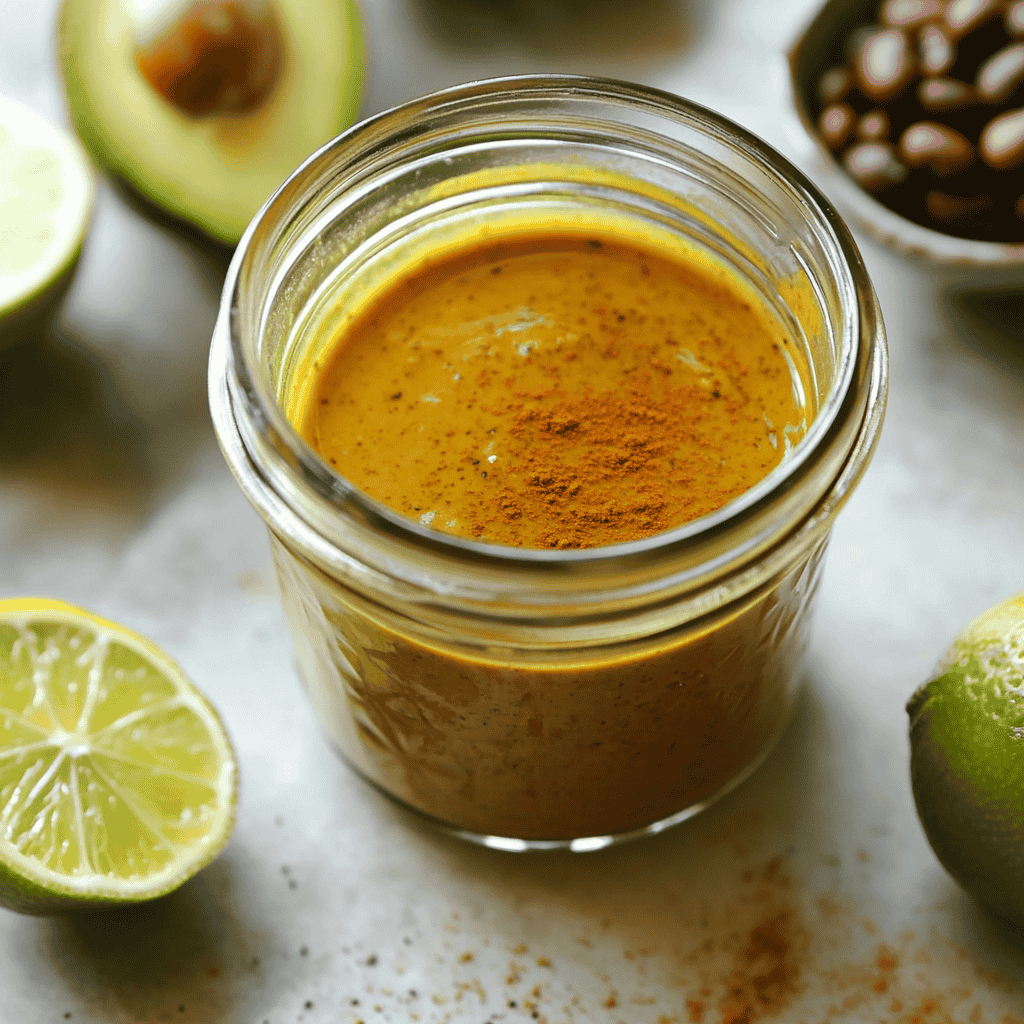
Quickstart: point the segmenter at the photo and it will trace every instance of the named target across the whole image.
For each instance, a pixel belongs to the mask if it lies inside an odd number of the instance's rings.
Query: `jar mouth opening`
[[[767,536],[790,533],[818,504],[841,473],[867,427],[866,384],[879,373],[873,343],[881,328],[869,280],[854,242],[833,207],[787,159],[751,133],[721,115],[680,97],[640,85],[582,76],[525,76],[470,83],[406,103],[355,125],[307,159],[264,206],[242,238],[228,272],[221,315],[211,357],[211,398],[219,437],[231,463],[224,432],[241,434],[241,447],[271,492],[294,488],[306,492],[302,501],[327,505],[333,515],[359,522],[362,531],[410,546],[434,556],[495,565],[566,566],[645,561],[667,550],[690,550],[731,533],[741,522],[757,522],[757,535],[747,546],[765,546]],[[331,469],[304,441],[281,407],[259,348],[245,332],[245,321],[262,280],[263,295],[257,318],[260,332],[268,329],[269,309],[283,286],[288,268],[280,257],[284,248],[309,252],[338,217],[349,194],[361,200],[390,180],[378,168],[423,158],[433,161],[444,144],[436,125],[453,112],[465,112],[477,134],[488,123],[496,141],[526,144],[583,126],[579,114],[555,116],[557,102],[622,117],[619,134],[627,146],[665,145],[669,162],[683,150],[702,166],[715,166],[715,153],[730,153],[777,188],[813,236],[834,296],[824,296],[821,282],[804,266],[823,311],[831,303],[834,358],[830,381],[803,437],[795,443],[790,454],[758,483],[712,513],[662,532],[623,543],[591,547],[548,549],[512,547],[450,535],[424,526],[376,501]],[[796,501],[784,499],[808,473],[824,473],[822,491],[797,514]],[[218,415],[213,393],[222,376],[234,416]],[[672,129],[708,142],[709,155],[668,133]],[[466,119],[450,136],[463,146],[469,137]],[[310,195],[319,203],[317,217],[301,218]],[[823,453],[838,444],[845,449],[825,467]],[[723,179],[737,176],[736,168],[717,167]],[[522,113],[522,104],[533,104],[528,116]],[[502,110],[521,116],[500,119]],[[263,510],[243,480],[249,498]]]

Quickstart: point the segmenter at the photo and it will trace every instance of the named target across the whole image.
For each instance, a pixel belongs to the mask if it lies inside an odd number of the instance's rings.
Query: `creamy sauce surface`
[[[591,547],[631,541],[661,532],[715,511],[753,486],[775,468],[807,429],[797,346],[750,291],[701,265],[598,234],[563,231],[487,242],[419,268],[382,293],[339,334],[324,360],[299,428],[307,442],[342,475],[371,497],[430,528],[490,543],[529,548]]]

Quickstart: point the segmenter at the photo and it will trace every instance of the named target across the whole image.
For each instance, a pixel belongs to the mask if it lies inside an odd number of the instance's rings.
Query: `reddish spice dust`
[[[696,927],[683,925],[681,930],[697,945],[683,953],[674,943],[673,917],[648,906],[625,922],[602,916],[575,942],[588,952],[610,942],[600,962],[606,965],[616,949],[621,960],[617,971],[598,974],[605,987],[575,988],[571,979],[581,974],[561,936],[552,939],[563,954],[558,957],[540,956],[521,942],[507,949],[512,958],[496,1001],[503,1012],[485,1013],[488,1019],[541,1024],[597,1019],[608,1024],[859,1024],[1020,1024],[1020,984],[975,962],[968,951],[950,943],[940,928],[922,941],[906,930],[894,941],[877,941],[878,927],[858,910],[856,901],[820,895],[811,902],[806,888],[788,874],[784,857],[774,857],[759,866],[735,873],[731,897],[719,898],[717,912]],[[431,998],[438,1006],[472,997],[472,1005],[493,1010],[493,996],[480,977],[455,969],[454,986],[437,990]],[[408,1021],[421,1021],[422,992],[389,983],[363,990],[409,1010]],[[485,937],[477,953],[454,952],[465,947],[446,942],[454,967],[486,963],[491,943]],[[667,965],[676,981],[656,997],[647,983],[665,981],[655,973]],[[453,912],[444,932],[459,934],[459,914]],[[992,1009],[992,995],[1015,1010]],[[351,1007],[360,1005],[364,995],[348,1000]],[[665,906],[677,905],[670,891]],[[369,1024],[359,1016],[352,1024]]]
[[[764,908],[738,933],[721,924],[709,932],[699,955],[690,961],[699,968],[705,958],[713,960],[720,951],[731,950],[726,971],[685,996],[680,1012],[661,1016],[658,1024],[751,1024],[772,1020],[789,1021],[791,1012],[800,1017],[813,1004],[816,1024],[843,1024],[852,1020],[884,1024],[954,1024],[965,1019],[970,1024],[1024,1024],[1024,1017],[1011,1014],[993,1017],[983,1012],[976,992],[962,979],[955,984],[931,982],[920,964],[932,962],[932,943],[915,946],[911,932],[901,936],[902,951],[897,952],[890,943],[877,942],[867,962],[852,956],[847,929],[853,925],[871,935],[877,930],[866,918],[856,922],[855,910],[824,898],[818,899],[819,919],[806,912],[799,888],[783,868],[781,858],[772,858],[758,870],[743,873],[740,906],[754,900]],[[975,965],[972,980],[984,987],[1014,993],[1015,984]],[[955,951],[956,961],[968,963],[966,950]],[[948,966],[936,975],[954,975]],[[974,1008],[964,1017],[963,1003]]]
[[[773,1014],[784,1008],[796,990],[796,984],[800,974],[800,966],[795,957],[792,939],[794,924],[792,913],[783,909],[760,922],[751,930],[748,941],[728,982],[728,989],[720,1005],[722,1024],[751,1024],[761,1016]]]

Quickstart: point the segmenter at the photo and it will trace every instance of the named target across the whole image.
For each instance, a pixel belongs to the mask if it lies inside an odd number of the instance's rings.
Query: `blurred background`
[[[944,295],[927,275],[858,235],[889,326],[891,404],[878,455],[834,532],[819,608],[810,685],[782,745],[753,779],[698,819],[642,844],[592,855],[517,857],[465,847],[424,830],[360,784],[328,750],[298,689],[261,523],[239,492],[221,458],[206,410],[206,359],[225,263],[143,218],[104,183],[77,275],[50,332],[0,356],[0,588],[3,596],[35,594],[72,601],[147,634],[176,658],[219,708],[240,753],[243,792],[237,830],[225,855],[182,890],[145,908],[90,918],[47,921],[0,914],[0,1021],[393,1022],[584,1021],[644,1024],[752,1024],[756,1020],[914,1024],[1024,1024],[1024,940],[970,904],[936,862],[916,822],[907,773],[905,701],[961,626],[993,602],[1024,588],[1024,347],[1021,299]],[[790,105],[784,54],[816,8],[805,0],[360,0],[368,47],[363,116],[444,86],[496,75],[556,71],[619,77],[673,91],[731,116],[816,174]],[[0,0],[0,92],[68,125],[54,49],[56,2]]]

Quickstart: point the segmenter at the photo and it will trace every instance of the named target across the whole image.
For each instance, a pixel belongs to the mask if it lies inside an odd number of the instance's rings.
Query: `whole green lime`
[[[917,811],[932,848],[942,864],[967,892],[1002,918],[1024,927],[1024,592],[989,609],[963,629],[941,661],[935,676],[916,691],[906,707],[910,717],[911,779]]]

